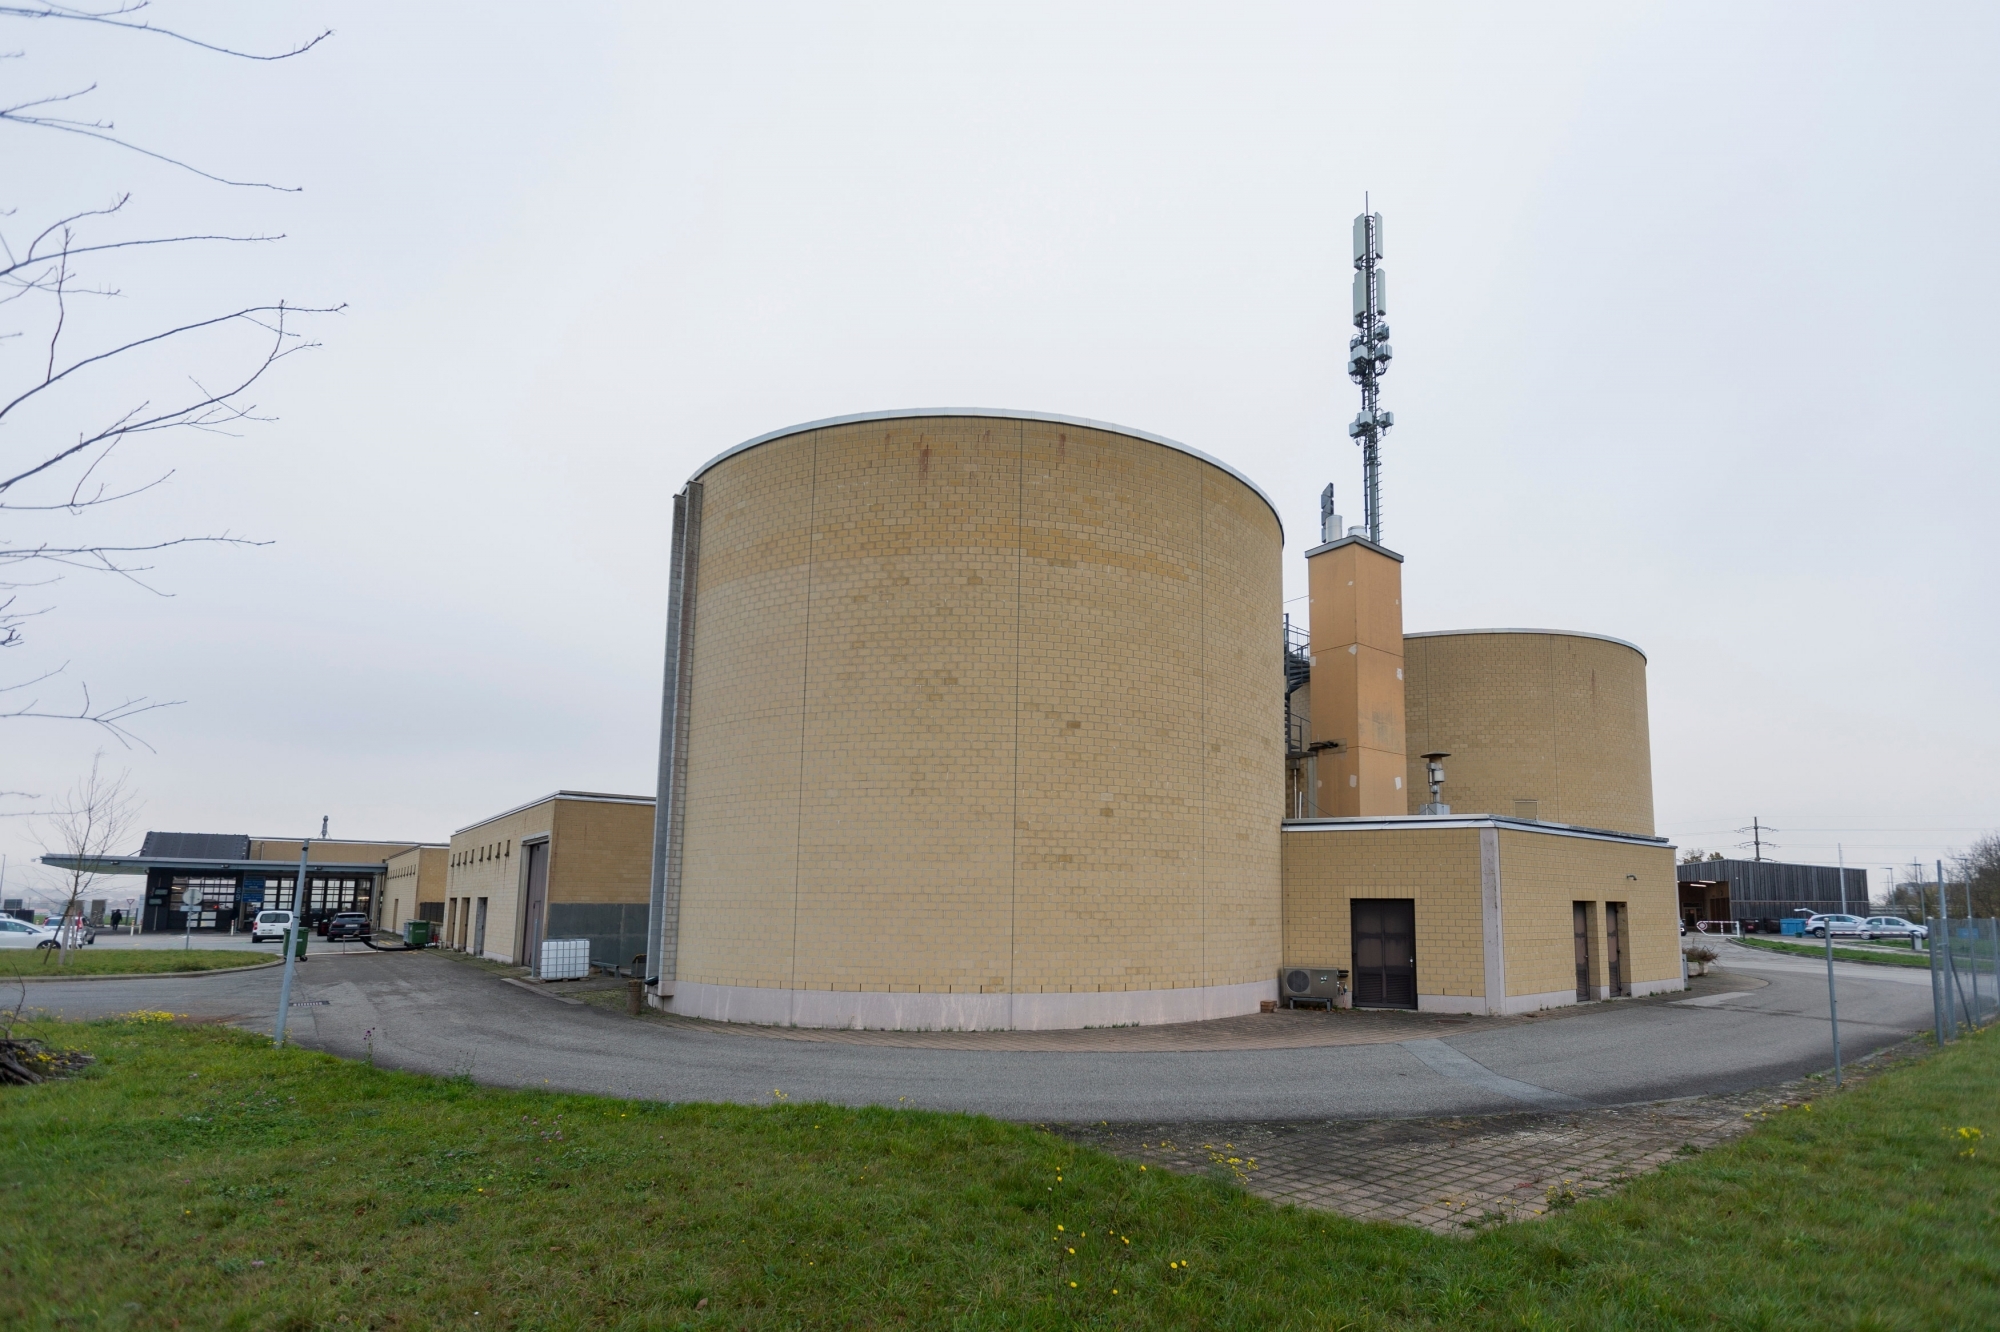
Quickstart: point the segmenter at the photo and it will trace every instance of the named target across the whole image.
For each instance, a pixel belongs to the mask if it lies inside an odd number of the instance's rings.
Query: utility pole
[[[273,1045],[283,1047],[286,1035],[290,997],[296,968],[298,935],[304,913],[308,858],[310,838],[302,842],[298,873],[294,888],[290,927],[285,937],[285,957]]]

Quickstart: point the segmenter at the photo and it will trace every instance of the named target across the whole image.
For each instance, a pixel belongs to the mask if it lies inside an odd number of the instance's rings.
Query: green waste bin
[[[306,957],[307,944],[311,931],[302,925],[294,931],[296,938],[295,953],[296,957],[302,960]]]
[[[418,919],[405,921],[404,930],[404,943],[407,948],[422,948],[430,945],[431,939],[432,921]]]

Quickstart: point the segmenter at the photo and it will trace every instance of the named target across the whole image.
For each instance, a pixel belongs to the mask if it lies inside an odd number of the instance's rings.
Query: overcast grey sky
[[[1344,376],[1350,222],[1367,190],[1384,216],[1397,358],[1386,382],[1385,540],[1404,554],[1408,627],[1541,626],[1611,633],[1648,652],[1659,829],[1683,844],[1726,849],[1754,813],[1779,828],[1780,855],[1875,865],[1937,855],[1998,824],[1994,522],[2000,10],[1991,4],[1133,5],[229,5],[162,2],[153,16],[234,44],[270,49],[330,25],[337,35],[300,60],[252,66],[140,35],[4,24],[6,100],[97,82],[87,106],[134,137],[222,173],[303,186],[297,194],[223,188],[104,146],[0,124],[0,199],[12,237],[56,213],[134,193],[125,235],[180,229],[285,232],[283,243],[105,263],[123,297],[76,314],[73,340],[261,298],[348,305],[256,395],[272,424],[148,445],[178,474],[95,530],[147,537],[232,529],[275,545],[173,554],[152,577],[172,597],[74,575],[0,664],[10,681],[62,663],[99,693],[187,700],[137,727],[158,752],[109,750],[145,800],[143,827],[270,834],[427,839],[551,789],[652,790],[670,496],[699,463],[748,436],[829,414],[969,404],[1095,417],[1170,436],[1232,463],[1279,501],[1288,532],[1287,596],[1301,595],[1320,487],[1334,480],[1357,515],[1356,391]],[[0,788],[55,792],[105,743],[78,724],[0,722]],[[0,819],[0,845],[16,868],[37,849],[27,820]],[[9,384],[39,351],[0,342]]]

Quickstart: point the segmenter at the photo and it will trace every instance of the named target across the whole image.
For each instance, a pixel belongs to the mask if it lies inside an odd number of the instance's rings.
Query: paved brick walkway
[[[1052,1125],[1051,1130],[1131,1159],[1185,1173],[1231,1178],[1258,1196],[1363,1219],[1406,1223],[1445,1233],[1534,1217],[1617,1187],[1638,1174],[1729,1140],[1768,1116],[1830,1090],[1830,1083],[1806,1080],[1774,1088],[1615,1109],[1456,1118],[1346,1121]],[[1852,1083],[1921,1052],[1922,1046],[1906,1041],[1848,1071]]]

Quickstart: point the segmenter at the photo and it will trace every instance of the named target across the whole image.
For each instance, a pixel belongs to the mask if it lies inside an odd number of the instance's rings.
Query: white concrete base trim
[[[1525,1013],[1577,1003],[1574,988],[1565,990],[1535,994],[1507,996],[1496,1005],[1483,996],[1419,994],[1418,1011],[1451,1014],[1493,1015]]]
[[[1502,1011],[1508,1014],[1514,1014],[1537,1011],[1563,1006],[1573,1006],[1578,1002],[1575,989],[1571,988],[1556,991],[1508,996]]]
[[[1131,991],[1005,994],[898,993],[776,989],[677,981],[665,1008],[677,1014],[719,1021],[817,1028],[888,1030],[1053,1030],[1132,1025],[1157,1025],[1214,1019],[1257,1012],[1261,1001],[1277,999],[1277,982],[1274,978],[1231,985]]]
[[[1688,987],[1684,979],[1676,977],[1666,979],[1642,981],[1636,980],[1630,983],[1631,997],[1641,997],[1652,994],[1683,991]]]
[[[1452,1014],[1471,1014],[1484,1015],[1491,1011],[1486,999],[1482,996],[1420,994],[1418,996],[1418,1011]]]

